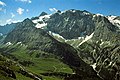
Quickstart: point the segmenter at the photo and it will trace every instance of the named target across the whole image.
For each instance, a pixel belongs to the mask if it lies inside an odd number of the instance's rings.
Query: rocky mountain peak
[[[33,23],[31,19],[28,18],[26,19],[21,23],[24,25],[28,25],[29,26],[33,25]]]
[[[42,16],[49,15],[45,12],[42,12],[39,16],[39,17]]]
[[[31,19],[27,18],[22,22],[31,22]]]
[[[56,12],[61,13],[61,11],[59,10]]]

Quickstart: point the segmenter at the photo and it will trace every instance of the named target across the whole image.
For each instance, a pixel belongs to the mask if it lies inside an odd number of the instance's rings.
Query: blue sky
[[[120,13],[120,0],[0,0],[0,25],[1,25],[12,22],[20,21],[25,19],[26,18],[30,18],[36,16],[38,16],[41,12],[45,11],[46,12],[49,14],[54,13],[55,10],[60,10],[62,11],[71,9],[86,10],[92,13],[99,13],[105,15],[118,15],[119,17]]]

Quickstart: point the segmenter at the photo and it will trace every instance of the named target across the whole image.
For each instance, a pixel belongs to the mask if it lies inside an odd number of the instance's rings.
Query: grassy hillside
[[[18,63],[27,71],[37,75],[42,76],[43,79],[48,80],[64,80],[62,79],[66,76],[62,76],[58,74],[59,75],[46,76],[40,74],[44,73],[62,73],[60,72],[64,73],[71,74],[73,73],[71,68],[68,68],[70,67],[59,60],[60,59],[55,58],[55,56],[51,55],[48,54],[50,53],[44,53],[46,52],[36,50],[32,51],[30,51],[26,49],[28,47],[25,45],[20,44],[16,44],[11,46],[9,45],[5,45],[0,48],[0,51],[5,54],[3,55],[5,56],[13,61],[14,61]],[[28,79],[28,77],[24,77],[22,74],[15,72],[15,74],[17,78],[17,79],[24,80],[28,80]],[[39,54],[38,55],[38,56],[35,55]],[[29,80],[33,80],[31,79],[29,79]],[[8,55],[5,55],[6,54]],[[3,78],[4,80],[4,77]]]
[[[27,71],[28,70],[23,70],[23,66],[22,66],[18,63],[12,60],[7,58],[7,57],[2,55],[1,53],[0,56],[0,80],[29,80],[27,79],[32,80],[34,80],[36,78],[32,76],[34,75],[34,74]],[[38,80],[37,78],[36,80]]]

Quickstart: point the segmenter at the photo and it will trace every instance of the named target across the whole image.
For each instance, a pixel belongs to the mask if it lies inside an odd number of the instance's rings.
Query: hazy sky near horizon
[[[92,13],[99,13],[105,15],[116,15],[120,16],[120,0],[0,0],[0,25],[3,25],[7,23],[15,22],[23,20],[26,18],[29,18],[37,16],[42,12],[43,12],[43,11],[48,13],[49,14],[53,13],[57,10],[61,10],[62,11],[72,9],[82,10],[86,10]]]

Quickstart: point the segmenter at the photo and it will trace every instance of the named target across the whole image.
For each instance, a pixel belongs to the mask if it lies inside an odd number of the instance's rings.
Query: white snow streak
[[[64,39],[62,36],[56,33],[49,31],[49,34],[53,36],[58,36],[56,37]]]
[[[77,46],[79,46],[93,37],[94,33],[94,31],[90,36],[86,36],[86,38]]]

